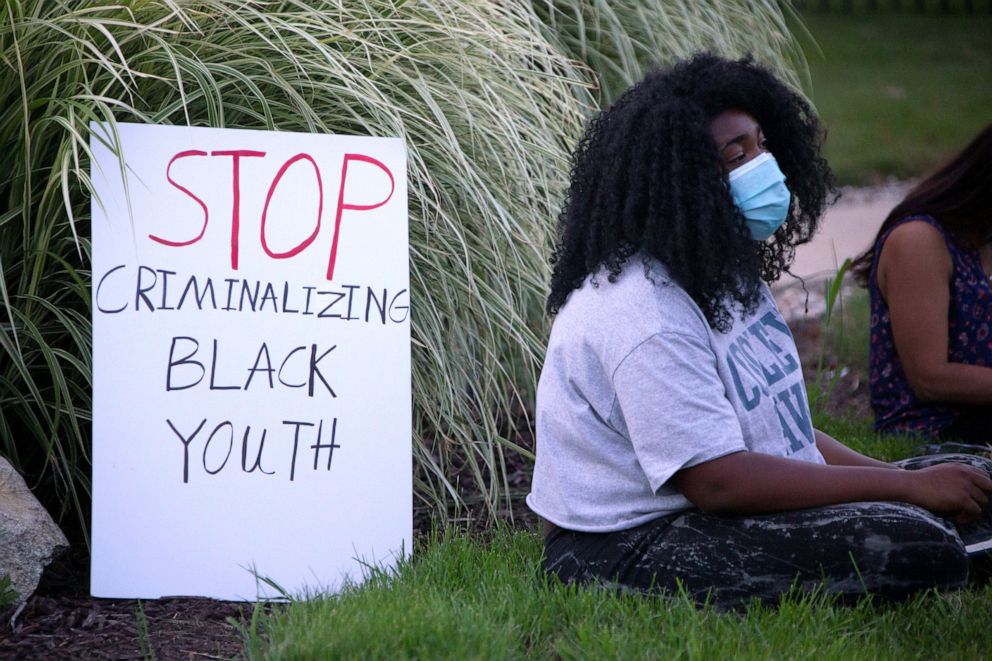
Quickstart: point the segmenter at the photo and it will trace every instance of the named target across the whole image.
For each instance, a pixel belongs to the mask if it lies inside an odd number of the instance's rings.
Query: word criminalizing
[[[235,278],[216,279],[193,274],[183,275],[171,270],[140,265],[135,269],[120,263],[111,268],[98,279],[95,286],[94,300],[97,311],[103,314],[117,314],[130,310],[137,312],[208,310],[228,312],[250,312],[314,316],[319,319],[331,319],[399,324],[405,322],[409,311],[408,292],[405,288],[394,289],[348,284],[320,287]]]

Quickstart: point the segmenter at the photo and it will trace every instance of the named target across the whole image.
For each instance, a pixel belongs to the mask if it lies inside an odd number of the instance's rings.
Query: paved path
[[[786,275],[772,287],[779,305],[788,321],[808,316],[820,316],[824,311],[824,281],[834,275],[844,259],[856,256],[870,246],[884,218],[908,191],[913,182],[898,182],[877,188],[845,188],[839,201],[828,209],[818,233],[811,242],[798,248],[792,272],[806,280],[806,285],[810,294],[807,313],[804,293],[798,281]]]
[[[905,195],[911,184],[900,182],[889,186],[862,189],[848,188],[843,190],[841,199],[828,210],[818,233],[811,242],[798,248],[793,270],[798,276],[815,278],[832,275],[845,258],[857,256],[871,244],[884,218]]]

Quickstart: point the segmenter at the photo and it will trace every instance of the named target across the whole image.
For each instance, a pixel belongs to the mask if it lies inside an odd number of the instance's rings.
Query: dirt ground
[[[88,559],[84,553],[74,553],[59,559],[46,570],[38,589],[11,624],[12,612],[6,612],[0,626],[0,658],[7,659],[229,659],[241,656],[243,637],[234,624],[250,617],[253,604],[222,602],[206,599],[169,599],[149,601],[98,599],[88,595]]]
[[[0,659],[229,659],[242,657],[244,637],[239,627],[250,619],[254,604],[191,598],[175,598],[148,601],[100,599],[88,595],[88,556],[78,552],[61,558],[47,570],[38,589],[11,623],[12,612],[4,613],[0,626]],[[833,357],[826,355],[823,361],[825,374],[839,369],[842,373],[827,405],[828,410],[839,414],[865,416],[870,414],[865,376],[838,365]],[[815,317],[790,321],[809,383],[820,356],[822,338],[818,321]],[[515,491],[525,491],[530,479],[530,465],[519,456],[508,462],[509,481]],[[535,530],[538,521],[521,500],[513,505],[513,526]],[[415,514],[415,531],[419,536],[429,532],[430,521],[424,512]],[[517,441],[522,447],[533,447],[532,430],[519,430]]]

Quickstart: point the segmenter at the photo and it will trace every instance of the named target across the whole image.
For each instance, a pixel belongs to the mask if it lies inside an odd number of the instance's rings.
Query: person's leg
[[[719,608],[735,608],[755,598],[767,603],[774,602],[794,584],[808,591],[821,584],[827,592],[851,599],[870,593],[884,599],[901,599],[927,588],[958,588],[966,583],[969,565],[960,539],[950,524],[913,505],[880,502],[857,503],[753,517],[717,517],[694,510],[616,533],[580,533],[558,530],[548,537],[545,548],[545,569],[566,582],[595,582],[642,591],[677,592],[679,583],[699,603],[708,599]]]
[[[964,463],[986,471],[992,479],[992,459],[978,455],[953,453],[921,456],[895,462],[896,465],[909,470],[916,470],[941,463],[952,462]],[[965,545],[992,538],[992,500],[985,507],[981,518],[976,522],[969,524],[954,524]],[[992,578],[992,554],[986,554],[982,557],[974,559],[972,565],[973,580],[977,583],[983,583]]]
[[[967,408],[954,423],[940,434],[940,441],[961,442],[969,444],[984,445],[987,449],[992,443],[992,409],[986,406],[976,407]]]
[[[896,465],[911,470],[918,469],[942,463],[953,462],[964,463],[986,471],[992,479],[992,459],[981,455],[962,453],[945,453],[943,454],[930,454],[893,462]]]

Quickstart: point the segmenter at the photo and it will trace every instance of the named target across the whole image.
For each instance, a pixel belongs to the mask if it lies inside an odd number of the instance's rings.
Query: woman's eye
[[[759,146],[762,150],[766,151],[768,150],[768,146],[767,139],[763,138],[759,141]]]
[[[728,163],[737,163],[741,162],[745,159],[745,155],[742,153],[736,155],[729,158]]]

